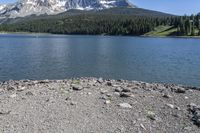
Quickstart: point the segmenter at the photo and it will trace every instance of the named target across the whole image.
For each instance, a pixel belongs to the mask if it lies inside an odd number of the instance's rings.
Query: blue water
[[[12,79],[16,80],[23,79],[60,79],[76,77],[98,77],[118,79],[136,80],[150,82],[160,82],[182,84],[196,86],[200,86],[200,39],[167,38],[154,38],[132,37],[120,37],[98,36],[75,36],[71,35],[67,36],[55,35],[14,35],[11,34],[7,35],[0,35],[0,80],[2,81]]]

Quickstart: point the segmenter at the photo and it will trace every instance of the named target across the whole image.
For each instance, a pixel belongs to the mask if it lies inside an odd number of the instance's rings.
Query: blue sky
[[[170,13],[176,14],[179,15],[190,14],[194,13],[195,14],[199,12],[200,12],[200,0],[128,0],[130,1],[134,4],[138,6],[139,7],[154,10]],[[0,0],[0,3],[10,3],[15,1],[17,0]]]

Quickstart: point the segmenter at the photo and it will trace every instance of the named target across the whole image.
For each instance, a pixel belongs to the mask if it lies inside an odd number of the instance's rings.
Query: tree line
[[[81,14],[77,15],[69,15],[58,18],[50,17],[42,19],[38,19],[30,20],[19,22],[7,24],[0,24],[0,31],[11,32],[38,32],[43,33],[66,34],[86,34],[95,35],[99,34],[112,35],[142,35],[153,30],[158,26],[163,25],[167,25],[177,29],[177,33],[173,33],[178,36],[184,36],[189,35],[193,36],[196,35],[200,35],[200,25],[199,18],[200,20],[200,15],[184,16],[157,17],[143,16],[122,15],[110,14]]]

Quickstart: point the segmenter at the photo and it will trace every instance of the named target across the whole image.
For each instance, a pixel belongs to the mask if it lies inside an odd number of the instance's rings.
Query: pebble
[[[14,88],[16,87],[10,86],[6,89],[9,91],[12,91],[16,89]]]
[[[115,89],[115,92],[121,92],[123,90],[121,89],[123,88],[119,87]]]
[[[172,104],[167,104],[165,105],[173,109],[174,107],[174,105]]]
[[[29,91],[29,92],[26,93],[26,95],[31,96],[33,95],[33,93]]]
[[[97,81],[97,82],[102,83],[104,82],[102,78],[99,78]]]
[[[183,88],[178,88],[174,91],[177,93],[185,93],[187,91]]]
[[[66,101],[71,100],[71,97],[68,97],[65,99]]]
[[[152,120],[156,120],[156,114],[154,112],[150,111],[147,112],[147,117],[151,119]]]
[[[107,86],[112,86],[112,83],[111,82],[107,82]]]
[[[124,88],[123,87],[122,92],[131,92],[131,89],[129,88]]]
[[[24,91],[25,89],[25,87],[20,87],[16,90],[19,91]]]
[[[126,97],[124,98],[130,97],[134,97],[134,95],[130,93],[120,93],[120,97]]]
[[[110,104],[112,102],[110,100],[106,100],[105,103],[106,104]]]
[[[72,101],[70,104],[71,105],[77,105],[77,102]]]
[[[105,90],[101,90],[100,93],[103,94],[107,93],[109,91]]]
[[[140,124],[140,128],[141,127],[145,130],[146,130],[145,126],[142,124]]]
[[[122,108],[132,108],[132,106],[128,103],[121,103],[118,105]]]
[[[164,96],[162,97],[167,98],[172,98],[172,96],[167,93],[166,93],[162,95]]]
[[[109,93],[105,95],[108,97],[112,97],[112,95],[113,94]]]
[[[72,85],[72,89],[78,91],[83,90],[83,87],[78,85]]]
[[[190,98],[186,96],[183,98],[188,99]]]
[[[106,96],[102,96],[102,97],[99,98],[105,100],[108,98]]]
[[[188,106],[189,110],[191,113],[192,114],[191,119],[194,123],[196,125],[199,127],[200,127],[200,107],[197,105],[193,103],[190,103]]]
[[[15,94],[13,94],[9,96],[11,97],[9,98],[14,98],[18,95]]]

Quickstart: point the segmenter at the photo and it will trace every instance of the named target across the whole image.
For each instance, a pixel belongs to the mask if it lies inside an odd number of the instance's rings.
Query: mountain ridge
[[[135,8],[136,6],[132,4],[127,0],[18,0],[17,2],[10,4],[5,5],[5,4],[0,5],[0,18],[10,18],[23,17],[35,14],[35,15],[48,14],[48,15],[57,14],[67,11],[71,9],[86,10],[99,10],[111,8],[116,7],[128,7]]]

